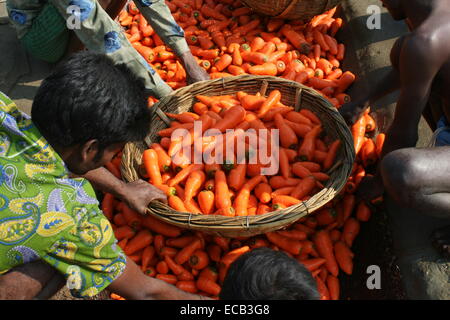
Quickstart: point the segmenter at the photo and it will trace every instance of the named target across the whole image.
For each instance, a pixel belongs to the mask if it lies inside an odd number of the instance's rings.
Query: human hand
[[[145,214],[149,203],[155,200],[167,203],[167,197],[163,191],[143,180],[139,179],[139,180],[125,184],[122,194],[122,198],[125,203],[132,209],[143,215]]]
[[[183,64],[186,71],[187,83],[190,84],[200,81],[209,80],[210,78],[209,74],[202,68],[201,68],[193,57],[191,53],[192,52],[185,52],[180,58]]]
[[[363,113],[369,106],[369,102],[364,102],[357,101],[353,102],[350,102],[343,105],[339,109],[340,114],[341,114],[346,122],[349,126],[353,125],[360,117]]]

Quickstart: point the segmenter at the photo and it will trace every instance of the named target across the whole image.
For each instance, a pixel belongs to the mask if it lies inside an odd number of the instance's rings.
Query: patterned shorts
[[[66,21],[52,4],[46,4],[41,12],[33,21],[31,28],[21,39],[22,43],[31,55],[39,59],[52,63],[56,63],[63,57],[66,52],[69,41],[69,37],[70,33],[66,26]]]

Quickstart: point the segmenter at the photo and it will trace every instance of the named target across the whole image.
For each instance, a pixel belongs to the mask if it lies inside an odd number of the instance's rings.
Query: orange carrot
[[[330,169],[334,163],[338,151],[341,145],[341,140],[337,139],[339,140],[336,140],[331,144],[327,153],[327,156],[323,163],[323,169],[326,170]]]
[[[197,198],[199,206],[203,213],[204,214],[211,214],[214,210],[214,196],[215,198],[214,192],[206,190],[204,190],[199,193]]]
[[[191,268],[198,270],[201,270],[208,266],[209,262],[209,258],[207,253],[205,251],[201,250],[197,250],[193,252],[188,261]]]
[[[353,218],[349,218],[344,225],[342,233],[342,240],[346,243],[348,247],[352,246],[354,240],[358,234],[360,230],[360,225],[359,221]]]
[[[337,241],[334,245],[334,251],[336,259],[340,269],[345,273],[349,275],[351,275],[353,271],[353,254],[347,245],[342,241]]]
[[[314,157],[315,141],[318,136],[322,131],[322,127],[320,125],[316,125],[311,131],[306,134],[298,152],[299,157],[303,160],[310,161],[312,161]]]
[[[333,244],[329,235],[329,232],[325,230],[320,230],[314,235],[313,240],[314,244],[318,252],[322,258],[326,259],[325,265],[327,269],[333,276],[337,276],[339,272],[338,264],[337,264],[333,249]]]
[[[220,170],[215,172],[215,202],[216,208],[220,209],[224,209],[232,206],[229,190],[225,174],[223,171]]]
[[[291,239],[283,236],[275,232],[269,232],[265,234],[268,240],[280,248],[294,255],[296,255],[300,254],[302,247],[301,242],[297,240]]]
[[[148,215],[142,217],[142,226],[156,233],[169,237],[176,237],[180,235],[181,233],[181,229],[175,226],[171,225],[168,224],[152,216]]]
[[[142,229],[132,238],[128,241],[127,246],[126,246],[124,251],[126,255],[131,255],[136,252],[150,245],[153,239],[153,235],[152,234],[149,230],[143,229]]]
[[[176,263],[180,264],[181,265],[189,260],[190,256],[192,255],[195,250],[200,249],[201,245],[201,243],[200,239],[195,239],[189,244],[178,252],[174,259]]]

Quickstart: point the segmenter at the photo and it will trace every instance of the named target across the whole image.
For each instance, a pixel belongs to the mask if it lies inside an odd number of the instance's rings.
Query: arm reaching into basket
[[[161,280],[145,275],[137,265],[132,260],[127,257],[126,260],[126,267],[122,274],[111,283],[107,288],[108,290],[117,294],[126,299],[133,300],[212,300],[210,298],[195,294],[193,294],[183,291],[172,285]]]
[[[101,191],[110,193],[122,200],[132,209],[144,215],[150,202],[157,200],[164,202],[167,202],[167,196],[159,189],[145,181],[140,179],[129,183],[124,182],[116,177],[109,171],[103,167],[90,171],[86,174],[84,176],[95,188]]]

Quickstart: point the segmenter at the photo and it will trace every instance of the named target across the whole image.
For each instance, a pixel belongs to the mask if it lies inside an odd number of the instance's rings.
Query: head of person
[[[393,18],[395,20],[402,20],[406,19],[406,14],[404,9],[404,5],[402,0],[381,0],[381,1]]]
[[[85,52],[81,52],[73,55],[58,65],[50,75],[44,79],[33,102],[31,113],[32,121],[49,143],[60,155],[71,172],[80,175],[102,166],[111,160],[123,147],[127,142],[142,140],[147,134],[150,128],[150,112],[147,106],[147,98],[143,82],[134,76],[132,72],[124,65],[115,65],[107,55]]]
[[[223,300],[318,300],[319,298],[316,282],[309,271],[295,259],[290,257],[284,252],[263,247],[254,249],[242,255],[231,264],[223,283],[221,292],[219,297]]]

